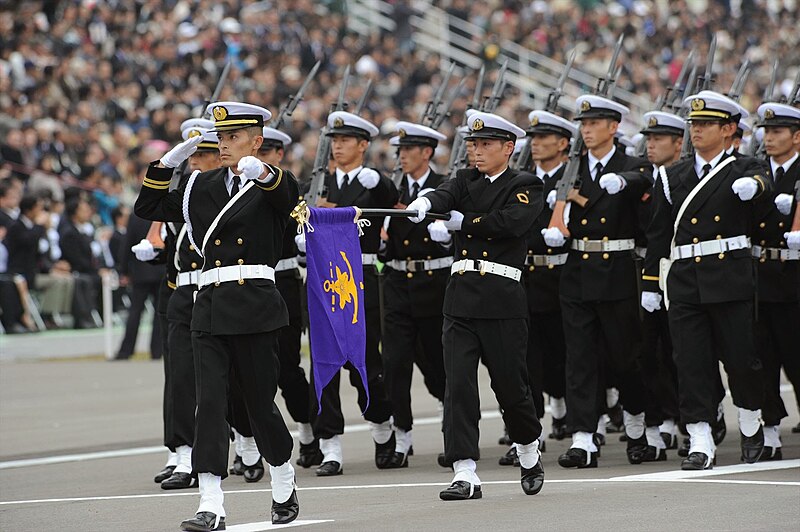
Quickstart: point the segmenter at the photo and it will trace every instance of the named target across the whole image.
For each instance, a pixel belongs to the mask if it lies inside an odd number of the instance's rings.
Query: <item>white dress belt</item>
[[[677,260],[723,253],[734,250],[750,248],[750,238],[743,235],[733,237],[704,241],[697,243],[677,246],[671,250],[671,260]]]
[[[634,239],[621,239],[617,240],[571,240],[571,249],[583,252],[609,252],[633,250],[635,247],[635,243]]]
[[[458,274],[462,275],[466,272],[479,272],[480,275],[491,274],[511,279],[515,281],[519,281],[521,277],[521,270],[507,265],[478,259],[463,259],[453,263],[451,267],[451,275]]]
[[[377,254],[373,254],[363,253],[361,254],[362,260],[362,265],[373,265],[377,263],[378,262],[378,258]]]
[[[176,283],[177,287],[187,286],[190,285],[197,286],[198,284],[199,277],[203,270],[194,270],[187,272],[182,272],[178,273]]]
[[[212,284],[218,285],[220,283],[236,281],[243,285],[245,279],[264,279],[274,281],[275,277],[275,270],[271,267],[267,265],[258,264],[256,265],[234,265],[214,268],[201,273],[198,284],[199,288]]]
[[[800,250],[796,250],[780,248],[773,248],[754,245],[752,248],[752,254],[754,258],[763,258],[767,260],[778,260],[782,261],[789,260],[800,260]]]
[[[299,267],[299,263],[296,257],[287,258],[279,260],[275,267],[275,271],[278,272],[284,271],[293,270]]]
[[[568,253],[562,253],[564,254],[550,255],[530,255],[526,256],[525,265],[528,266],[559,266],[565,264],[568,257]]]
[[[441,257],[441,258],[425,260],[405,260],[393,259],[386,264],[393,269],[398,271],[409,272],[416,272],[436,270],[450,267],[453,263],[453,257]]]

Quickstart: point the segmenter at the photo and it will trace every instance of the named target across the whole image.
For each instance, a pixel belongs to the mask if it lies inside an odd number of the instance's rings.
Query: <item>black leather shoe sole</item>
[[[533,468],[529,469],[521,468],[521,485],[523,490],[526,495],[535,495],[539,493],[543,487],[545,476],[543,465],[542,465],[540,456],[539,460]]]
[[[321,464],[321,465],[315,472],[316,476],[324,477],[331,476],[335,476],[343,474],[343,469],[342,465],[338,462],[334,461],[329,461]]]
[[[198,486],[197,479],[189,473],[173,473],[173,475],[161,483],[161,488],[165,490],[170,490],[192,488]]]
[[[154,478],[154,482],[159,484],[165,480],[171,477],[174,471],[175,466],[167,466],[158,473]]]
[[[478,499],[482,498],[481,485],[475,486],[470,494],[471,483],[464,481],[455,481],[448,488],[440,492],[440,499],[445,501],[462,500]]]

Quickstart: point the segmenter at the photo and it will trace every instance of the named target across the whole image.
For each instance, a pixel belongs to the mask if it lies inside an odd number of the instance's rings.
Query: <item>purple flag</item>
[[[310,208],[310,221],[313,231],[306,231],[307,275],[307,288],[313,375],[318,403],[324,388],[346,363],[350,362],[359,372],[369,401],[365,355],[366,342],[363,275],[358,225],[354,222],[356,211],[351,207],[341,208]]]

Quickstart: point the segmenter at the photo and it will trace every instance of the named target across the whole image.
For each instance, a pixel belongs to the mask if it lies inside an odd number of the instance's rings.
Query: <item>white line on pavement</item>
[[[282,525],[274,525],[270,522],[259,522],[228,526],[226,528],[227,531],[232,532],[262,532],[301,526],[325,523],[333,522],[333,520],[296,520],[288,524]]]
[[[614,477],[610,480],[629,481],[650,481],[691,479],[702,477],[725,475],[732,474],[779,470],[796,468],[800,467],[800,459],[771,462],[763,462],[752,464],[738,464],[734,465],[717,467],[713,469],[698,471],[689,471],[675,470],[644,474]]]

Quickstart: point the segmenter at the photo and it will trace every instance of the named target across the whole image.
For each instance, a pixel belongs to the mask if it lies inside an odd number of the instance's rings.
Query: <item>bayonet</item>
[[[317,61],[317,62],[307,76],[303,83],[295,94],[289,97],[289,101],[282,107],[276,119],[270,126],[276,129],[281,129],[286,119],[290,117],[295,109],[302,99],[309,85],[316,75],[321,65],[321,61]]]

